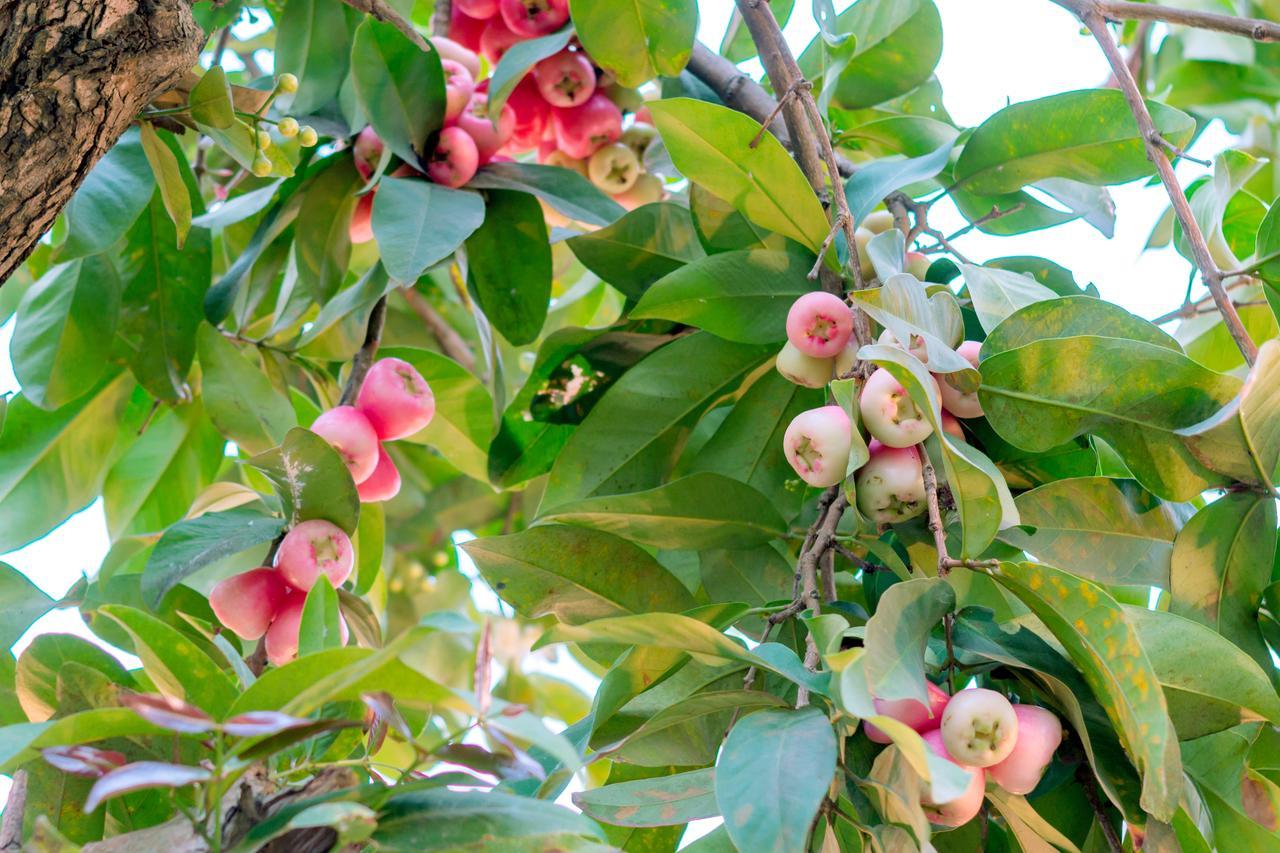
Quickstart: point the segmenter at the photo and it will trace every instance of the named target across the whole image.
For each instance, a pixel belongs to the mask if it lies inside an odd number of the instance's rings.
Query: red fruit
[[[966,441],[965,435],[959,421],[947,411],[942,411],[941,418],[942,431],[953,437],[962,441]]]
[[[1012,752],[1002,761],[988,768],[990,778],[1011,794],[1025,795],[1031,793],[1038,784],[1063,738],[1063,727],[1057,716],[1045,708],[1031,705],[1015,704],[1013,708],[1018,721],[1017,738]]]
[[[471,136],[476,145],[480,163],[488,163],[511,138],[515,130],[516,122],[515,113],[509,104],[504,104],[496,127],[488,115],[489,102],[487,94],[477,92],[472,98],[468,107],[457,119],[457,125]]]
[[[353,406],[339,406],[322,413],[311,426],[311,431],[322,437],[337,450],[350,471],[353,479],[357,484],[364,481],[372,473],[377,462],[378,439],[375,430],[363,413]]]
[[[885,368],[880,368],[869,377],[860,395],[860,408],[863,422],[870,433],[888,447],[907,448],[924,441],[933,431],[932,425],[921,409],[917,407],[904,387]]]
[[[445,78],[446,104],[445,120],[451,121],[457,118],[466,108],[474,93],[475,83],[472,75],[465,66],[454,60],[442,59],[441,63]]]
[[[815,291],[799,296],[789,310],[785,327],[788,339],[799,351],[816,358],[832,358],[839,354],[848,342],[852,333],[853,315],[848,305],[839,297],[823,291]]]
[[[923,480],[923,468],[918,449],[914,447],[892,448],[874,439],[868,443],[870,458],[856,473],[857,506],[864,516],[877,523],[898,523],[919,515],[926,509],[926,495]]]
[[[498,13],[498,0],[453,0],[454,7],[464,14],[477,19],[489,19]]]
[[[375,171],[382,155],[384,144],[372,127],[366,127],[357,136],[352,147],[355,167],[362,178],[367,181]]]
[[[359,244],[367,242],[373,239],[371,223],[372,206],[375,192],[371,191],[359,198],[353,211],[349,229],[350,240],[354,244]]]
[[[852,425],[849,417],[841,407],[832,405],[802,412],[793,419],[784,433],[784,452],[787,460],[799,476],[809,485],[822,487],[834,485],[844,480],[851,450]]]
[[[567,154],[580,159],[588,158],[604,145],[619,141],[622,134],[622,114],[616,105],[598,91],[579,106],[570,108],[553,108],[551,114],[553,127],[559,148]]]
[[[926,817],[932,823],[944,826],[957,827],[966,823],[978,814],[981,808],[985,791],[985,772],[981,769],[965,765],[955,760],[946,749],[939,731],[934,730],[921,735],[927,747],[937,755],[949,760],[970,774],[970,784],[959,797],[940,803],[934,798],[931,784],[928,791],[922,792],[921,802]]]
[[[428,425],[435,411],[434,396],[427,382],[411,364],[398,358],[382,358],[374,364],[367,375],[357,397],[357,405],[365,414],[382,441],[401,439],[414,434]]]
[[[950,384],[945,376],[937,377],[943,407],[959,418],[973,418],[982,416],[983,410],[976,392],[962,392]],[[978,367],[981,343],[976,341],[964,341],[956,350],[958,354],[965,358],[976,368]]]
[[[995,691],[983,688],[969,688],[955,694],[945,709],[940,730],[948,752],[960,760],[977,767],[988,767],[1004,760],[1012,751],[1018,738],[1018,718],[1007,698]]]
[[[929,699],[928,707],[914,699],[906,699],[889,701],[874,699],[874,705],[878,714],[891,717],[907,725],[917,732],[923,733],[937,729],[941,724],[941,717],[944,709],[950,698],[946,692],[930,682],[926,682]],[[879,729],[866,722],[864,728],[868,738],[877,743],[888,743],[892,740]]]
[[[503,20],[510,29],[524,38],[532,38],[552,33],[561,28],[569,19],[569,9],[568,0],[498,0],[498,8]]]
[[[434,36],[429,39],[443,60],[451,60],[459,63],[465,67],[471,75],[473,79],[479,76],[481,68],[480,60],[475,51],[452,40],[441,36]]]
[[[506,104],[513,109],[515,120],[515,126],[510,142],[511,147],[522,151],[537,147],[551,121],[551,107],[543,97],[530,77],[525,77],[513,90]]]
[[[536,64],[533,70],[534,79],[540,92],[549,103],[557,107],[573,107],[582,104],[594,93],[596,86],[595,68],[583,53],[565,50]]]
[[[384,448],[380,447],[377,466],[369,479],[359,485],[357,489],[361,502],[377,502],[389,500],[397,495],[401,486],[401,477],[393,461]]]
[[[261,567],[224,579],[215,586],[209,596],[210,605],[221,623],[245,640],[256,640],[266,632],[271,621],[284,602],[287,592],[284,580],[274,568]]]
[[[514,32],[506,25],[501,17],[495,17],[488,20],[479,39],[479,52],[492,63],[496,65],[508,49],[525,38]]]
[[[352,543],[346,533],[330,522],[320,519],[313,519],[295,525],[284,538],[277,553],[276,564],[283,579],[290,587],[305,593],[312,588],[322,572],[336,589],[349,578],[353,565]]]
[[[482,39],[488,23],[487,19],[478,19],[464,14],[455,2],[451,10],[450,23],[448,37],[454,42],[472,51],[482,51]]]
[[[280,666],[286,664],[297,657],[302,616],[307,594],[293,590],[289,595],[275,619],[266,633],[265,645],[268,659],[273,665]],[[339,615],[340,640],[345,644],[349,636],[348,629],[344,619]]]
[[[434,182],[448,187],[457,188],[466,184],[475,174],[479,166],[479,153],[476,144],[470,135],[459,126],[447,127],[440,132],[436,147],[431,153],[426,172],[428,177]]]

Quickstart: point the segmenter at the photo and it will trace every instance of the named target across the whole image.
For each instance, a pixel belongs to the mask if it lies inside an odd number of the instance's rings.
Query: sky
[[[976,124],[1009,103],[1100,85],[1109,71],[1093,40],[1083,36],[1071,15],[1047,0],[936,0],[943,20],[944,50],[938,70],[949,112],[959,124]],[[1142,316],[1153,317],[1180,305],[1186,284],[1189,265],[1171,250],[1142,253],[1143,245],[1168,202],[1162,189],[1137,183],[1111,189],[1117,206],[1116,234],[1109,240],[1081,221],[1022,236],[997,238],[974,232],[956,240],[957,247],[975,261],[1015,254],[1040,255],[1072,268],[1080,283],[1095,282],[1104,298]],[[109,547],[105,521],[99,501],[38,542],[0,558],[19,569],[53,597],[62,596],[81,575],[95,571]],[[733,10],[733,0],[702,0],[699,38],[713,48],[717,47]],[[55,611],[39,621],[15,647],[15,654],[40,632],[87,633],[76,611]],[[818,31],[806,2],[800,0],[784,33],[797,54]],[[0,328],[0,393],[19,390],[8,355],[13,321]],[[1233,138],[1215,124],[1204,133],[1191,153],[1209,160]],[[948,234],[966,223],[948,204],[939,202],[931,212],[931,224]],[[1201,166],[1182,160],[1177,171],[1184,185],[1206,170]],[[497,601],[487,590],[477,592],[477,605],[492,611]],[[0,803],[7,794],[8,780],[0,776]],[[758,62],[744,66],[758,73]],[[837,10],[849,3],[836,2]]]

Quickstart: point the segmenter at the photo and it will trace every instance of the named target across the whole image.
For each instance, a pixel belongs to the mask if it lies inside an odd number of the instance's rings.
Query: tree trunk
[[[0,284],[7,280],[30,253],[95,164],[150,101],[178,81],[195,64],[205,37],[192,16],[188,0],[0,0]]]

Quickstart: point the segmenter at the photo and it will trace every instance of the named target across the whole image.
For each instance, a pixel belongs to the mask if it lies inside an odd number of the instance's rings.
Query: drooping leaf
[[[536,38],[518,41],[503,54],[494,68],[488,91],[488,108],[490,117],[496,122],[511,93],[537,63],[562,51],[574,36],[574,28],[569,25],[554,33]]]
[[[335,449],[324,439],[307,429],[295,428],[288,432],[280,446],[254,457],[248,463],[264,474],[275,487],[289,524],[315,519],[326,519],[351,535],[355,532],[360,512],[360,501],[349,470]]]
[[[919,578],[892,585],[881,598],[875,613],[867,623],[865,645],[865,670],[868,685],[873,696],[884,700],[915,699],[924,704],[928,703],[924,674],[924,650],[930,633],[943,617],[955,608],[955,594],[950,585],[938,578]]]
[[[351,47],[351,66],[355,92],[364,111],[377,134],[392,151],[408,164],[417,167],[425,154],[427,139],[443,125],[445,107],[444,77],[438,52],[421,50],[393,25],[368,16],[357,28]]]
[[[573,794],[573,803],[589,816],[608,824],[620,826],[671,826],[715,816],[719,814],[714,795],[714,768],[708,768],[654,778],[615,783]]]
[[[251,363],[235,344],[210,325],[201,323],[197,333],[197,346],[202,374],[202,399],[209,418],[223,436],[252,453],[261,453],[280,443],[297,422],[293,409],[259,367]]]
[[[706,102],[680,98],[656,102],[650,109],[667,148],[679,172],[735,206],[756,223],[794,239],[816,252],[831,229],[821,206],[800,169],[778,140],[766,132],[754,148],[751,144],[760,132],[760,124],[743,113]]]
[[[676,204],[663,202],[645,205],[628,213],[608,227],[571,238],[566,242],[580,262],[602,279],[618,289],[631,299],[640,299],[653,284],[667,275],[705,256],[693,227],[688,209]]]
[[[68,260],[100,252],[111,246],[128,231],[154,194],[155,182],[142,148],[139,129],[130,128],[94,166],[66,207],[67,235],[57,254],[58,260]]]
[[[961,268],[972,302],[973,307],[983,328],[989,333],[1014,312],[1035,303],[1055,299],[1055,293],[1029,276],[1001,269],[993,269],[964,263]],[[1097,334],[1096,330],[1089,334]]]
[[[544,215],[537,199],[526,193],[496,190],[487,193],[484,222],[466,241],[469,284],[477,303],[490,323],[513,345],[520,346],[535,342],[545,322],[552,288],[552,254]]]
[[[607,226],[625,214],[625,209],[612,199],[605,195],[588,180],[577,172],[559,167],[526,163],[512,163],[498,162],[488,164],[477,173],[468,186],[475,189],[502,190],[514,190],[532,194],[572,220],[595,226]]]
[[[613,74],[623,86],[637,87],[657,76],[675,77],[683,70],[691,55],[698,24],[698,7],[695,0],[627,0],[623,2],[594,2],[590,0],[570,0],[570,9],[578,37],[594,62]]]
[[[947,140],[928,153],[918,157],[901,160],[887,160],[870,163],[857,171],[844,185],[854,222],[858,223],[890,194],[908,185],[934,177],[946,167],[950,153],[954,145],[953,140]]]
[[[165,531],[148,558],[142,579],[143,594],[152,607],[157,607],[167,592],[187,577],[212,563],[274,539],[285,527],[283,519],[263,513],[260,508],[248,506],[205,514],[179,523]]]
[[[283,13],[277,22],[275,68],[277,72],[289,72],[298,77],[299,85],[288,104],[291,115],[305,116],[313,114],[337,98],[349,70],[352,48],[352,36],[344,6],[323,0],[290,0],[283,8]]]
[[[478,194],[451,189],[416,178],[383,177],[373,204],[372,227],[385,266],[392,279],[403,284],[413,284],[430,267],[447,257],[481,226],[485,218],[485,206]]]

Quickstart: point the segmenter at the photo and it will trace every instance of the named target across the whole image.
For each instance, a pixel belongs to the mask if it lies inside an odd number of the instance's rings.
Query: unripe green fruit
[[[946,375],[935,375],[938,385],[942,404],[945,410],[960,418],[975,418],[984,415],[977,392],[964,392],[951,385]],[[965,358],[976,368],[978,367],[981,343],[974,341],[964,341],[956,350],[958,354]]]
[[[802,352],[790,342],[786,342],[776,358],[776,366],[779,373],[793,383],[807,388],[823,388],[833,377],[833,359],[813,357]]]
[[[900,448],[910,447],[925,440],[934,431],[931,422],[911,398],[905,388],[885,368],[880,368],[868,378],[860,396],[859,404],[863,422],[870,434],[888,446]]]
[[[283,73],[277,79],[277,87],[281,92],[290,94],[297,92],[299,85],[298,78],[292,73]]]
[[[833,377],[837,379],[845,377],[853,371],[858,362],[857,355],[858,348],[856,341],[852,340],[837,354],[835,358]]]
[[[292,138],[298,134],[300,128],[296,119],[292,117],[287,117],[278,121],[277,128],[282,137],[287,138]]]
[[[895,227],[895,221],[892,213],[886,210],[875,210],[868,214],[862,221],[861,226],[873,234],[876,235],[883,233]]]
[[[876,234],[860,226],[855,232],[856,253],[862,276],[864,280],[868,280],[875,276],[875,270],[870,258],[867,245]]]
[[[266,177],[271,173],[273,166],[271,160],[260,150],[253,159],[251,170],[256,177]]]
[[[783,441],[786,458],[798,475],[808,484],[817,487],[827,487],[841,482],[844,478],[851,450],[852,423],[846,411],[835,405],[806,411],[796,416],[785,431]]]
[[[623,133],[620,142],[629,147],[635,152],[638,158],[642,160],[645,152],[657,136],[657,129],[649,124],[642,122],[636,122]]]
[[[265,150],[271,147],[272,143],[272,138],[270,132],[263,129],[257,130],[257,141],[259,149]]]

